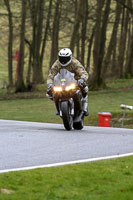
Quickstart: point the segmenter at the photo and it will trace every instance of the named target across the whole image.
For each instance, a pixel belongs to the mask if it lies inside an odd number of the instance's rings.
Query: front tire
[[[77,130],[79,130],[83,129],[84,125],[84,115],[81,120],[78,122],[73,123],[73,128]]]
[[[67,130],[71,130],[73,126],[73,118],[70,113],[70,107],[68,101],[63,101],[65,102],[61,102],[61,105],[62,117],[65,129]]]

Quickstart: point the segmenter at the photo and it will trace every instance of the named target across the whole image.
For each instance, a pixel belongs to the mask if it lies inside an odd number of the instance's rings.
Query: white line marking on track
[[[18,168],[10,169],[0,170],[0,173],[5,173],[19,171],[31,170],[35,169],[44,168],[56,167],[68,165],[75,164],[77,164],[91,162],[103,160],[106,160],[119,158],[131,156],[133,156],[133,153],[127,153],[125,154],[115,155],[102,157],[94,158],[80,160],[72,161],[64,162],[49,164],[37,166],[26,167],[22,168]]]

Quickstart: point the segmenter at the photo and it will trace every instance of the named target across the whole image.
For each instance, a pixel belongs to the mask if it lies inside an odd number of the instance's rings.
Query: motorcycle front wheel
[[[68,103],[68,101],[61,102],[61,105],[60,105],[62,113],[62,118],[64,125],[65,129],[67,130],[71,130],[73,126],[73,118],[70,113],[70,107]]]
[[[79,122],[77,122],[73,123],[73,128],[77,130],[79,130],[83,129],[84,125],[84,115]]]

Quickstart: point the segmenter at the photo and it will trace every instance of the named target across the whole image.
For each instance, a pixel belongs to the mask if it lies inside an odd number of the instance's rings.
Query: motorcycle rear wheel
[[[69,105],[67,101],[63,101],[65,102],[61,102],[61,108],[62,114],[62,118],[64,125],[65,129],[67,130],[71,130],[73,126],[73,118],[70,113],[70,109]]]

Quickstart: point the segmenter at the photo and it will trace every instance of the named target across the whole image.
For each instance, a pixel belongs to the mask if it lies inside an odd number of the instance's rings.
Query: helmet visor
[[[63,65],[68,63],[71,59],[71,56],[63,57],[64,56],[59,56],[59,60],[62,65],[63,63]]]

